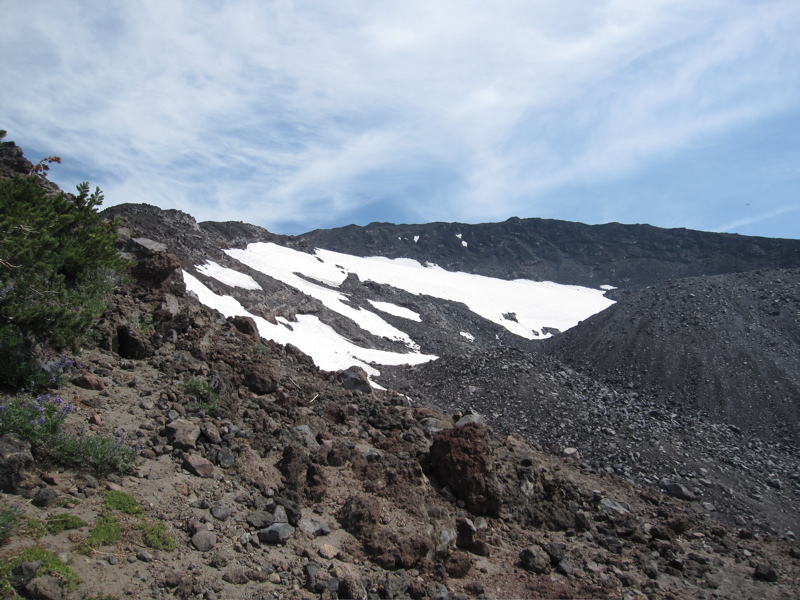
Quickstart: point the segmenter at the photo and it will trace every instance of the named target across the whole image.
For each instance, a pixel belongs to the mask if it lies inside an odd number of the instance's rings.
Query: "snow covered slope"
[[[224,253],[237,262],[317,300],[331,311],[355,323],[361,329],[377,337],[402,343],[406,351],[388,351],[364,347],[347,339],[315,315],[297,315],[295,322],[277,316],[277,324],[250,312],[232,295],[217,294],[190,273],[184,272],[187,289],[196,293],[202,302],[228,316],[253,316],[262,336],[280,343],[292,343],[312,357],[319,367],[326,370],[341,370],[357,364],[373,376],[380,375],[374,365],[412,365],[436,359],[434,355],[425,353],[401,324],[405,321],[425,324],[424,317],[411,309],[388,302],[366,299],[373,310],[354,304],[353,299],[340,288],[350,276],[399,289],[414,295],[462,303],[476,316],[496,324],[524,339],[546,339],[555,331],[563,331],[614,303],[604,296],[604,290],[519,279],[510,281],[466,273],[447,271],[433,264],[422,264],[412,259],[355,256],[319,249],[310,254],[272,243],[257,242],[242,249],[227,249]],[[235,289],[258,291],[262,287],[249,275],[209,261],[196,267],[197,272]],[[453,329],[452,336],[470,339],[471,333]],[[394,324],[387,322],[385,315],[392,315]]]

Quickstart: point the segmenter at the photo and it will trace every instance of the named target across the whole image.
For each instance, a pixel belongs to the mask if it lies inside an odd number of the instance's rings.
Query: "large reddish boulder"
[[[429,452],[430,473],[441,486],[447,486],[456,497],[464,502],[466,508],[476,515],[498,516],[502,500],[502,493],[492,474],[493,454],[488,432],[481,423],[469,423],[463,426],[442,431],[435,436]]]

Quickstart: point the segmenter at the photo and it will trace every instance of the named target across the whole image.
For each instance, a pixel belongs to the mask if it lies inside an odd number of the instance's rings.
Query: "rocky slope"
[[[123,489],[145,506],[142,517],[120,515],[127,528],[121,541],[83,556],[75,552],[88,527],[35,539],[17,536],[2,551],[8,555],[27,545],[42,545],[68,562],[84,582],[75,591],[61,590],[55,581],[43,593],[78,598],[95,594],[137,598],[473,598],[789,598],[800,586],[800,551],[791,542],[745,527],[727,527],[699,514],[689,502],[630,484],[620,477],[580,467],[573,458],[550,457],[519,435],[488,429],[474,418],[442,413],[396,392],[371,391],[360,373],[320,373],[304,355],[257,338],[248,320],[225,320],[182,293],[175,258],[158,248],[141,252],[133,286],[120,289],[100,326],[101,348],[84,355],[82,373],[62,394],[79,407],[70,427],[88,427],[140,448],[141,464],[132,476],[103,478],[30,463],[1,498],[37,520],[62,512],[79,515],[91,525],[107,511],[101,502],[106,489]],[[142,541],[137,520],[163,523],[178,542],[175,551],[153,550]],[[214,405],[201,405],[188,383],[199,379],[212,385],[221,399]]]
[[[406,257],[435,263],[449,270],[463,271],[507,279],[522,278],[593,287],[608,284],[623,288],[640,287],[677,278],[745,271],[763,268],[788,268],[800,265],[800,240],[783,240],[704,232],[682,229],[665,229],[644,225],[625,225],[621,224],[589,225],[554,220],[512,218],[504,222],[474,225],[453,223],[436,223],[420,225],[397,225],[376,222],[364,227],[353,225],[336,229],[312,231],[288,242],[309,249],[319,247],[362,256]]]
[[[798,452],[800,400],[800,269],[775,271],[760,270],[743,273],[679,280],[622,294],[618,303],[560,336],[543,342],[547,351],[587,374],[618,386],[645,392],[664,405],[677,405],[702,411],[718,422],[728,423],[773,442],[781,442]]]

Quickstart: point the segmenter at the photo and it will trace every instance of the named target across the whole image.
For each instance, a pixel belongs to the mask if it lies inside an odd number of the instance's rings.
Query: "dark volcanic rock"
[[[713,417],[770,440],[797,439],[800,426],[800,268],[780,271],[762,271],[682,280],[624,294],[616,304],[561,335],[543,343],[546,350],[575,367],[607,382],[652,394],[661,400],[704,411]]]
[[[646,225],[625,225],[617,223],[590,225],[555,220],[511,218],[504,222],[474,225],[455,223],[434,223],[422,225],[396,225],[385,223],[372,223],[364,227],[352,225],[336,229],[311,231],[291,241],[294,246],[310,249],[318,247],[361,256],[405,257],[435,263],[446,269],[470,272],[505,279],[524,278],[595,287],[606,284],[622,287],[639,287],[677,278],[743,271],[752,269],[796,267],[800,262],[800,240],[783,240],[704,232],[682,229],[663,229]]]
[[[497,516],[502,502],[500,490],[492,476],[492,450],[486,428],[476,423],[470,423],[463,426],[443,431],[435,436],[429,453],[430,469],[432,474],[442,486],[447,486],[456,497],[464,501],[467,508],[475,514]]]

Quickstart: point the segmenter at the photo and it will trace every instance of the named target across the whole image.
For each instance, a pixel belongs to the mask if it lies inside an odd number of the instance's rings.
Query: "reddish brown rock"
[[[100,391],[106,388],[102,379],[98,376],[92,373],[85,373],[72,380],[72,383],[78,387],[89,390]]]
[[[229,317],[228,319],[238,331],[252,338],[257,342],[260,340],[260,335],[256,323],[252,317],[242,316],[235,316],[233,317]]]
[[[251,391],[257,394],[267,394],[276,391],[278,388],[280,377],[280,369],[277,361],[265,361],[251,365],[244,378],[244,385]]]
[[[204,478],[208,478],[212,477],[214,468],[212,463],[205,458],[195,455],[185,455],[182,466],[186,470],[193,474]]]
[[[501,493],[492,476],[493,453],[486,428],[479,423],[469,423],[463,426],[443,431],[435,436],[429,454],[430,467],[432,474],[442,486],[447,486],[455,496],[464,502],[466,507],[476,515],[498,516],[501,504]]]

